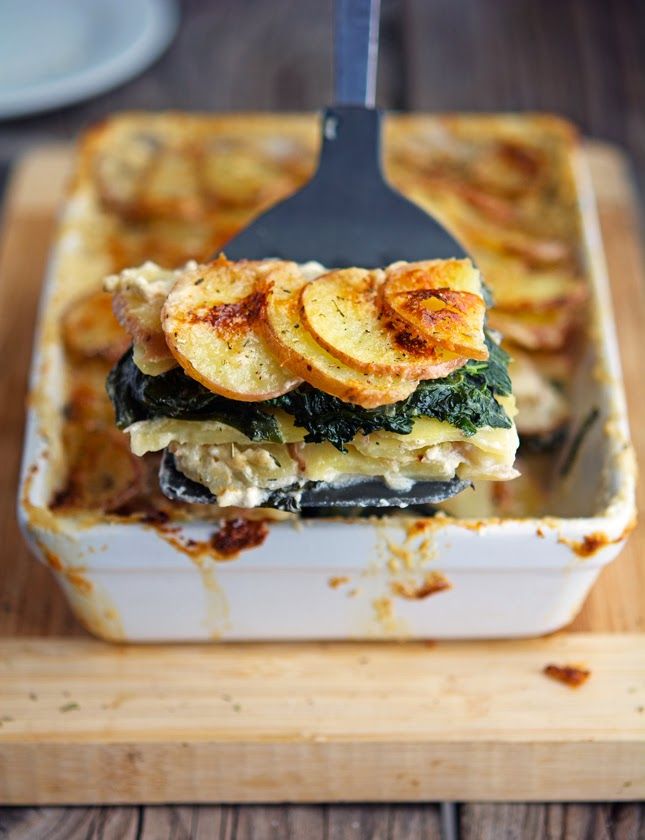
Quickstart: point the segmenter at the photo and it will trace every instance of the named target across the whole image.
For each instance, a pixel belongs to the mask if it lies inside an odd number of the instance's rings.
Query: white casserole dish
[[[43,421],[62,406],[63,355],[60,346],[46,339],[48,318],[41,318],[32,367],[32,403],[28,417],[19,504],[21,526],[36,555],[50,566],[82,623],[92,632],[105,639],[133,641],[403,638],[487,638],[539,635],[564,626],[575,616],[601,568],[618,554],[634,521],[635,465],[630,443],[608,283],[589,178],[579,154],[576,165],[591,293],[591,342],[575,383],[573,430],[577,429],[594,407],[600,411],[557,494],[558,517],[511,519],[399,518],[269,523],[266,541],[229,561],[216,560],[208,545],[215,523],[191,522],[166,528],[153,524],[77,519],[52,513],[46,505],[54,487],[55,435],[42,435]],[[40,313],[49,311],[62,252],[75,247],[73,235],[61,236],[51,256]],[[83,210],[72,201],[65,210],[64,222]]]

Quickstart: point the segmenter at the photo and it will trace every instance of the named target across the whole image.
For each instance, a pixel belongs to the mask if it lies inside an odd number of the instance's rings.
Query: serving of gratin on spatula
[[[160,471],[161,489],[171,500],[291,510],[342,507],[399,507],[440,502],[460,492],[477,479],[508,479],[517,475],[512,466],[517,443],[505,354],[485,330],[486,292],[462,246],[439,222],[390,187],[383,178],[380,159],[381,115],[374,107],[379,3],[338,1],[336,5],[335,58],[335,104],[322,117],[322,145],[317,173],[303,189],[267,211],[226,245],[225,254],[204,265],[189,264],[182,270],[129,269],[108,281],[119,319],[134,338],[134,349],[111,373],[109,387],[120,427],[129,429],[134,452],[165,449]]]

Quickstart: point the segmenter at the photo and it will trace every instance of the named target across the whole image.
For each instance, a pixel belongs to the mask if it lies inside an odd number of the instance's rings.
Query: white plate
[[[154,61],[168,45],[177,28],[178,12],[175,0],[21,0],[0,0],[0,119],[12,118],[54,109],[102,93],[130,79]]]

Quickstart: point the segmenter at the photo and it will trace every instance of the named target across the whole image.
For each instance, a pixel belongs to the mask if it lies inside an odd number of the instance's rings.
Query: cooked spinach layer
[[[177,367],[157,376],[146,375],[135,365],[130,349],[111,370],[107,380],[107,391],[114,406],[117,426],[122,429],[137,421],[164,417],[193,420],[216,420],[236,428],[253,441],[281,442],[279,427],[273,415],[264,409],[265,403],[248,403],[231,400],[215,394],[185,374],[181,368]]]
[[[108,378],[107,389],[115,408],[118,427],[124,428],[136,421],[161,417],[181,419],[214,419],[234,427],[254,441],[281,442],[278,424],[269,409],[278,407],[293,417],[295,425],[306,430],[305,442],[328,441],[341,451],[358,433],[367,434],[381,430],[407,434],[412,431],[415,418],[423,416],[449,422],[469,437],[482,427],[509,428],[512,423],[494,396],[511,394],[511,383],[507,372],[508,356],[488,335],[489,359],[485,362],[469,361],[465,366],[442,379],[422,381],[413,394],[403,401],[374,409],[367,409],[341,400],[305,384],[279,398],[255,403],[234,401],[214,394],[177,368],[155,377],[143,374],[135,365],[130,351],[115,365]]]

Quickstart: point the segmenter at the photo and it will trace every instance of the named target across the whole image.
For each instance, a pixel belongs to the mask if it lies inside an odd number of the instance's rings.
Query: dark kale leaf
[[[268,408],[280,408],[293,417],[295,425],[306,430],[305,442],[328,441],[341,451],[358,433],[367,434],[381,430],[404,434],[411,433],[416,417],[427,416],[451,423],[470,437],[481,427],[509,428],[512,423],[494,396],[511,394],[511,384],[507,370],[509,356],[488,336],[489,359],[484,362],[472,361],[443,379],[423,381],[407,399],[394,404],[371,409],[348,403],[305,384],[275,399],[256,403],[244,403],[217,396],[177,368],[155,377],[145,375],[135,365],[129,351],[109,374],[107,388],[116,410],[118,426],[122,428],[137,420],[164,417],[183,419],[215,419],[232,426],[254,441],[281,441],[278,424]]]
[[[281,437],[278,425],[273,415],[262,408],[262,403],[247,403],[228,399],[213,393],[187,375],[178,367],[157,376],[149,376],[140,371],[132,359],[132,354],[129,350],[110,372],[107,382],[107,391],[115,407],[117,425],[123,429],[135,421],[162,417],[197,420],[202,419],[217,420],[238,429],[251,440],[281,442]]]
[[[427,416],[451,423],[470,437],[481,427],[510,428],[511,422],[503,408],[494,397],[511,394],[511,384],[507,370],[509,355],[487,335],[486,339],[490,358],[485,362],[470,361],[462,368],[442,379],[422,381],[413,394],[403,401],[374,409],[368,409],[346,402],[305,385],[269,402],[293,416],[295,425],[307,429],[306,442],[330,441],[340,452],[359,433],[366,434],[381,430],[404,434],[411,433],[416,417]]]
[[[512,384],[508,372],[508,366],[510,359],[509,354],[486,333],[486,342],[489,352],[489,358],[484,364],[484,368],[481,372],[485,379],[487,386],[496,394],[502,396],[509,396],[512,392]],[[470,362],[468,365],[483,364],[479,363]]]
[[[123,429],[137,421],[146,419],[150,416],[148,412],[137,400],[133,394],[131,388],[132,368],[134,364],[132,360],[132,351],[128,350],[109,372],[106,383],[106,390],[115,410],[117,428]]]

